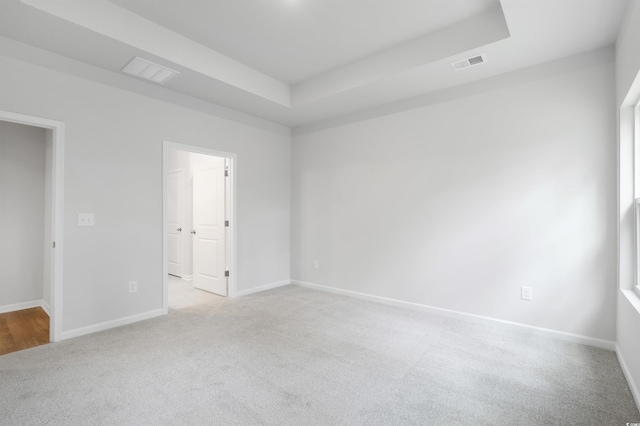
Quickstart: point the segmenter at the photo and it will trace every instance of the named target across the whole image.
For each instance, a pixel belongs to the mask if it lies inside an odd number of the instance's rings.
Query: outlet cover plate
[[[532,301],[532,287],[524,286],[522,286],[521,289],[521,297],[523,300]]]
[[[94,214],[92,213],[82,213],[78,214],[78,226],[94,226],[95,224],[94,218]]]

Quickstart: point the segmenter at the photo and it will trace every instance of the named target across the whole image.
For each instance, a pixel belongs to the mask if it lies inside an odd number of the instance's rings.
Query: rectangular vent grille
[[[163,84],[176,75],[180,73],[179,72],[141,58],[136,57],[122,69],[122,72],[141,78],[152,81],[156,83]]]
[[[455,71],[461,70],[467,68],[484,63],[486,60],[484,54],[479,55],[451,63],[452,66]]]

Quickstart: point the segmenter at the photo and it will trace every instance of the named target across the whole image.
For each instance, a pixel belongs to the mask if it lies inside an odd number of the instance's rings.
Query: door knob
[[[177,228],[178,233],[179,232],[183,231],[182,230],[181,226],[180,228]]]
[[[195,235],[196,234],[196,230],[194,230],[190,232],[192,233],[190,234],[194,234]]]

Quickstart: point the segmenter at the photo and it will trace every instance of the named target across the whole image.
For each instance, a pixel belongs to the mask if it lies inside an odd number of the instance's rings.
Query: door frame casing
[[[0,121],[8,122],[46,129],[52,131],[52,159],[51,188],[51,241],[55,242],[55,247],[51,251],[49,308],[50,324],[50,342],[56,342],[62,340],[63,278],[63,252],[64,174],[64,150],[65,124],[59,121],[23,114],[8,111],[0,110]]]
[[[237,252],[236,229],[237,218],[236,215],[236,191],[237,157],[235,153],[220,151],[199,146],[177,143],[166,140],[163,140],[163,163],[162,172],[163,204],[162,236],[163,246],[162,268],[163,278],[163,296],[162,309],[164,314],[168,314],[168,236],[167,238],[168,227],[167,223],[168,215],[167,178],[169,167],[169,150],[175,150],[193,153],[208,155],[225,158],[229,160],[229,192],[227,196],[230,226],[228,232],[228,268],[229,272],[228,287],[228,297],[233,298],[237,296],[237,283],[236,279],[237,275],[236,266]]]

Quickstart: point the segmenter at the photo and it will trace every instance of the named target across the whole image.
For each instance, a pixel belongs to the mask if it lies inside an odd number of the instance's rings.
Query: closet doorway
[[[6,251],[2,256],[0,283],[0,312],[6,316],[5,322],[14,324],[15,333],[23,342],[17,345],[35,346],[49,341],[54,342],[61,339],[62,297],[62,238],[64,123],[7,111],[0,111],[0,130],[2,134],[2,159],[1,192],[3,232],[3,241]],[[44,311],[32,315],[28,313],[34,309]],[[33,338],[26,335],[30,329],[34,334]]]
[[[234,211],[233,174],[234,154],[183,145],[164,141],[164,171],[163,175],[164,201],[163,259],[164,273],[163,309],[183,307],[234,295],[235,290],[233,268]]]

